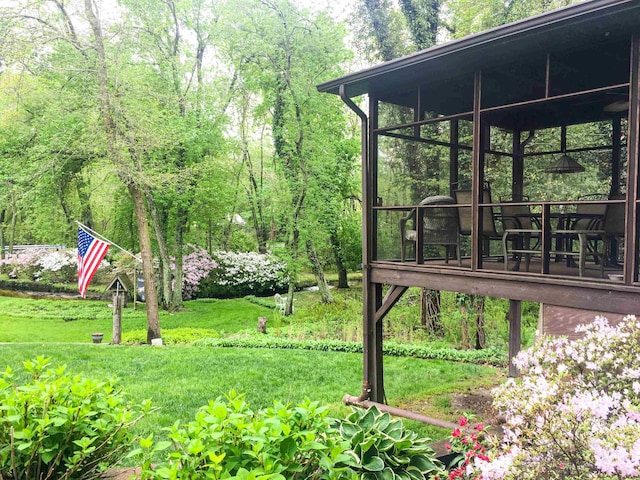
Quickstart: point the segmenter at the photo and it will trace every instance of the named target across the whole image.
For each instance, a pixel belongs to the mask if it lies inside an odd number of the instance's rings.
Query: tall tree
[[[435,45],[440,25],[441,0],[400,0],[401,15],[390,6],[388,0],[359,0],[359,9],[365,13],[363,25],[359,30],[362,37],[371,39],[366,43],[375,45],[375,49],[382,60],[389,61],[398,56]],[[411,179],[413,201],[418,202],[427,195],[424,189],[426,176],[439,172],[438,155],[424,157],[419,150],[417,144],[404,142],[398,155],[401,159]],[[428,326],[433,334],[439,334],[442,330],[440,323],[440,292],[423,288],[421,295],[421,324]],[[431,191],[432,196],[441,192]],[[389,124],[402,123],[398,120]],[[404,41],[409,37],[411,41]]]
[[[240,33],[245,39],[245,62],[244,75],[256,75],[258,88],[270,115],[275,170],[280,180],[281,189],[280,200],[286,199],[287,206],[283,212],[283,230],[286,235],[286,246],[294,274],[290,284],[286,314],[291,312],[297,271],[306,251],[317,272],[321,272],[313,241],[307,231],[310,197],[318,166],[325,162],[335,162],[336,147],[342,140],[342,134],[332,130],[331,119],[338,116],[341,127],[345,124],[341,105],[318,94],[314,86],[324,78],[330,78],[340,73],[339,66],[348,55],[343,45],[344,31],[324,14],[313,14],[300,10],[290,0],[260,0],[255,8],[241,8],[242,16],[237,18]],[[317,279],[324,301],[330,301],[330,295],[326,284],[319,274]]]

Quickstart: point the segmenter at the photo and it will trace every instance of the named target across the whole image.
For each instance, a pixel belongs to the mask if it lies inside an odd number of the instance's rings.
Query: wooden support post
[[[509,311],[507,315],[509,320],[509,361],[508,374],[511,378],[519,376],[519,370],[513,365],[512,360],[520,351],[521,343],[521,301],[517,300],[509,300]]]
[[[121,342],[122,322],[121,322],[123,298],[124,292],[120,292],[119,287],[113,294],[113,319],[112,344],[120,344]]]

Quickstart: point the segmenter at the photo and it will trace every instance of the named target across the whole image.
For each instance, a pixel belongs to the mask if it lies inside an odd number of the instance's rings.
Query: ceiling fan
[[[629,101],[627,100],[617,100],[604,106],[603,109],[604,112],[622,112],[628,110],[629,106]]]
[[[614,113],[621,112],[625,111],[629,109],[629,99],[628,92],[608,92],[607,95],[611,95],[618,96],[619,99],[607,104],[603,108],[604,112]]]

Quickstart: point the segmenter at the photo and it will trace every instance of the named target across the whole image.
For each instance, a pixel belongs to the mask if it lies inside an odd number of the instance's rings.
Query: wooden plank
[[[376,311],[375,318],[375,322],[377,323],[381,321],[395,304],[399,301],[402,296],[406,291],[408,287],[404,287],[392,285],[383,299],[380,308]]]
[[[399,268],[395,265],[374,265],[371,271],[372,282],[404,286],[410,286],[488,296],[496,298],[508,298],[516,300],[531,301],[579,308],[588,305],[593,309],[624,314],[640,312],[640,288],[570,279],[550,278],[540,276],[535,278],[522,275],[488,271],[476,272],[459,269],[431,269],[427,272],[424,268]]]
[[[639,171],[638,162],[640,134],[640,35],[636,34],[632,37],[630,59],[630,95],[628,131],[627,166],[627,177],[630,184],[627,189],[626,208],[626,226],[624,252],[624,282],[637,281],[637,247],[637,215],[638,175]]]
[[[522,315],[521,302],[517,300],[509,300],[509,307],[508,317],[509,321],[509,361],[508,374],[510,378],[517,377],[519,374],[518,369],[513,365],[512,360],[519,352],[521,347],[521,321]]]

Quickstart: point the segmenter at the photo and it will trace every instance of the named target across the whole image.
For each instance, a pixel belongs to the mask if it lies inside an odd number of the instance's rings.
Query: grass
[[[344,393],[359,394],[362,376],[362,355],[322,352],[214,348],[208,347],[171,347],[157,348],[145,346],[74,345],[45,343],[41,344],[0,344],[0,359],[13,368],[19,367],[23,360],[39,355],[50,357],[53,365],[67,364],[69,371],[94,378],[116,378],[121,386],[136,400],[151,399],[160,410],[137,426],[140,431],[159,434],[161,428],[172,424],[177,420],[187,421],[193,418],[196,409],[209,401],[234,389],[245,394],[253,407],[270,406],[275,398],[294,403],[308,397],[330,406],[335,415],[343,415],[347,409],[340,403]],[[385,386],[388,397],[397,405],[414,400],[473,389],[480,385],[495,384],[499,379],[494,368],[467,364],[402,358],[385,358]],[[449,433],[441,429],[422,427],[421,433],[432,438],[441,438]],[[456,419],[452,412],[447,412],[443,418]]]
[[[107,307],[108,302],[104,301],[34,299],[13,298],[0,296],[0,342],[88,342],[92,332],[104,332],[104,342],[110,342],[111,338],[113,310]],[[203,299],[187,302],[186,310],[176,313],[161,312],[160,319],[161,329],[170,329],[188,326],[195,328],[213,328],[222,335],[255,328],[258,316],[273,316],[273,310],[241,299],[221,300]],[[146,313],[143,307],[135,311],[129,305],[122,313],[123,332],[134,330],[146,329]]]
[[[54,364],[67,364],[71,371],[95,378],[117,377],[124,389],[136,400],[150,398],[161,409],[138,426],[139,431],[158,434],[162,427],[170,425],[176,420],[188,421],[193,417],[197,408],[233,389],[244,393],[254,407],[268,406],[276,399],[293,402],[309,397],[329,406],[337,416],[347,411],[341,402],[343,394],[359,395],[362,381],[362,354],[293,350],[274,350],[177,346],[165,347],[92,345],[89,334],[98,330],[105,333],[104,343],[110,342],[112,311],[105,301],[35,299],[0,297],[0,342],[10,342],[0,346],[0,369],[6,364],[17,366],[23,360],[40,355],[51,357]],[[361,307],[360,292],[355,288],[348,291],[334,291],[337,302],[329,306],[320,304],[317,292],[296,293],[296,316],[284,319],[271,308],[272,299],[204,299],[188,302],[184,311],[173,313],[161,312],[160,323],[164,334],[173,329],[192,328],[214,330],[223,337],[256,330],[258,316],[267,316],[269,332],[299,338],[346,338],[359,341],[361,331]],[[393,406],[420,406],[423,413],[455,421],[456,414],[446,400],[456,393],[464,393],[486,388],[502,381],[502,370],[468,364],[407,358],[385,357],[385,387],[387,396]],[[129,305],[123,312],[123,333],[146,329],[145,309],[133,310]],[[412,422],[411,427],[430,438],[442,438],[450,432]],[[409,320],[413,296],[408,296],[399,310],[409,331],[414,328]]]

